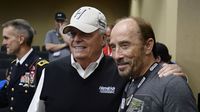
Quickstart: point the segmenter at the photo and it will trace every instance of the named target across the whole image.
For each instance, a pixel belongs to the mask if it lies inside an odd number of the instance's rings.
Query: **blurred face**
[[[112,50],[112,55],[117,64],[118,69],[119,73],[122,77],[131,77],[129,76],[137,77],[139,74],[140,76],[141,69],[143,65],[143,60],[144,56],[145,56],[143,43],[140,38],[141,38],[140,36],[139,29],[136,23],[132,24],[130,24],[130,21],[122,21],[123,22],[118,23],[113,29],[111,33],[111,38],[110,43]],[[131,22],[135,22],[133,21],[131,21]]]
[[[8,26],[8,27],[3,28],[3,40],[2,44],[6,46],[7,52],[7,54],[17,54],[19,52],[20,46],[20,41],[19,34],[18,36],[15,30],[12,26]]]
[[[99,57],[102,51],[103,43],[103,36],[101,36],[98,30],[92,33],[86,33],[82,32],[79,30],[75,28],[72,28],[70,31],[70,45],[71,51],[76,61],[83,61],[87,63],[90,63],[96,61]]]
[[[65,21],[57,20],[55,20],[55,28],[58,29],[64,24],[65,24]]]

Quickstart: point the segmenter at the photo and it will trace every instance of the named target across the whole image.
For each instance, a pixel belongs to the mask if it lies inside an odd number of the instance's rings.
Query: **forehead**
[[[140,31],[138,26],[136,22],[132,20],[128,19],[127,20],[123,20],[116,24],[112,30],[110,39],[110,43],[115,43],[123,41],[132,42],[137,41],[135,40],[140,40]]]
[[[16,34],[15,29],[13,26],[6,26],[8,27],[4,27],[3,30],[3,36],[10,35],[15,35]]]

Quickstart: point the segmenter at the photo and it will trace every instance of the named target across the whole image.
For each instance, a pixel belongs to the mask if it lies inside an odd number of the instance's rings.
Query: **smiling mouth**
[[[77,51],[81,51],[85,49],[86,49],[86,47],[80,46],[74,46],[74,49]]]
[[[73,48],[78,49],[84,49],[86,47],[80,46],[76,46]]]
[[[128,66],[128,63],[125,63],[121,64],[117,64],[119,70],[122,71]]]

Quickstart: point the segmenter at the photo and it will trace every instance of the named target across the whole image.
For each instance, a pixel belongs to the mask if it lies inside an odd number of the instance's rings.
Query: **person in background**
[[[61,58],[66,56],[70,55],[69,44],[64,41],[65,37],[62,36],[59,31],[60,27],[64,24],[68,24],[65,22],[67,22],[65,14],[62,12],[57,12],[55,15],[55,28],[47,32],[45,39],[45,47],[46,49],[49,53],[49,60],[50,62]]]
[[[6,79],[0,81],[0,108],[7,107],[8,105],[8,110],[5,111],[8,112],[26,112],[34,94],[41,75],[42,70],[48,62],[49,61],[40,58],[35,51],[31,47],[32,41],[35,34],[35,32],[31,25],[25,20],[23,19],[15,19],[7,22],[2,25],[3,31],[3,40],[2,45],[6,46],[6,50],[7,54],[11,55],[15,55],[17,58],[11,63],[11,67],[8,70],[6,74]]]
[[[156,58],[156,42],[154,33],[152,28],[150,24],[145,21],[141,18],[131,17],[120,19],[114,27],[111,33],[110,41],[110,45],[112,49],[112,55],[117,65],[118,71],[121,76],[129,79],[129,80],[124,90],[122,98],[120,107],[118,112],[197,112],[196,102],[192,92],[188,84],[183,77],[172,75],[167,76],[159,79],[158,72],[162,67],[161,63],[157,62],[155,58]]]
[[[119,76],[117,68],[115,63],[112,57],[104,55],[102,49],[105,45],[105,38],[106,28],[107,24],[106,19],[103,13],[94,7],[84,6],[75,11],[71,17],[70,24],[66,26],[63,30],[64,34],[68,34],[70,37],[70,43],[71,55],[57,61],[50,63],[45,69],[42,75],[37,89],[33,99],[29,107],[28,112],[93,112],[117,112],[121,99],[124,88],[127,80]]]
[[[159,63],[160,62],[172,64],[174,63],[171,61],[171,55],[169,53],[167,46],[165,44],[158,42],[156,42],[156,51],[157,55],[156,59]]]
[[[111,56],[112,54],[112,50],[109,45],[110,37],[110,35],[113,25],[109,26],[106,28],[106,40],[105,38],[106,43],[104,47],[103,48],[103,53],[106,55]]]

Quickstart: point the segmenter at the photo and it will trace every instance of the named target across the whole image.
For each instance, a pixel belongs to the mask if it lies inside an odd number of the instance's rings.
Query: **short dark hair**
[[[29,22],[23,19],[14,19],[9,21],[8,21],[3,24],[2,23],[2,28],[4,28],[10,26],[14,27],[17,31],[24,34],[27,38],[25,39],[25,43],[29,46],[31,46],[33,38],[36,33],[32,26],[29,24]]]
[[[161,60],[162,61],[168,63],[172,62],[171,61],[171,55],[169,53],[167,46],[162,43],[157,42],[156,45],[156,50],[157,56],[160,56]]]

